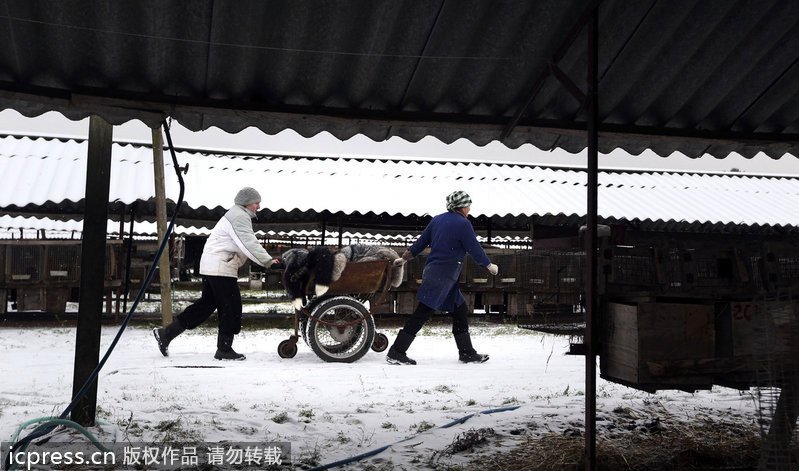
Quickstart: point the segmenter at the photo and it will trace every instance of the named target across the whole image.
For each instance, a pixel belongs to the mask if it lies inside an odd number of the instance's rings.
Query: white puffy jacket
[[[239,205],[234,205],[218,222],[212,230],[204,247],[200,262],[200,274],[214,276],[237,277],[239,267],[243,265],[248,258],[262,266],[269,267],[272,263],[272,258],[260,244],[254,234],[251,219],[256,216],[251,210]]]

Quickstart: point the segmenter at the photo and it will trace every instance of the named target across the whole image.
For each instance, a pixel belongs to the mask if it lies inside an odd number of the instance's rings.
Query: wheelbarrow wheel
[[[372,350],[379,353],[385,351],[388,347],[389,343],[388,339],[386,335],[382,333],[377,333],[371,346]]]
[[[278,353],[281,358],[292,358],[296,355],[298,350],[295,339],[288,339],[279,343],[278,348]]]
[[[326,362],[343,362],[348,363],[356,361],[365,355],[373,344],[375,335],[375,327],[374,320],[363,305],[352,297],[344,296],[338,296],[320,302],[314,309],[306,330],[308,344],[317,356]]]

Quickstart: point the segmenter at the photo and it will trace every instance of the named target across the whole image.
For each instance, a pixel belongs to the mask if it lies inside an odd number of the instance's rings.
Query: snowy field
[[[122,440],[151,443],[290,442],[296,470],[328,464],[389,445],[383,452],[337,469],[472,469],[482,456],[513,449],[523,440],[548,434],[581,434],[584,414],[584,357],[563,355],[568,350],[569,338],[498,325],[472,325],[473,342],[478,351],[492,355],[485,364],[460,364],[448,326],[425,327],[408,353],[420,363],[415,366],[396,366],[385,363],[385,353],[371,352],[353,364],[324,363],[301,340],[297,357],[282,360],[275,349],[291,332],[280,329],[245,330],[237,337],[233,347],[248,356],[245,362],[221,362],[214,360],[216,328],[209,322],[208,327],[185,333],[170,345],[170,358],[160,356],[149,327],[130,326],[99,377],[98,419],[113,425],[92,428],[101,441]],[[75,328],[41,327],[18,328],[0,327],[0,391],[0,440],[7,441],[26,420],[60,413],[71,400]],[[757,421],[756,406],[751,393],[722,388],[692,394],[672,391],[649,394],[599,379],[597,395],[597,425],[600,435],[638,431],[666,418],[752,425]],[[464,451],[452,446],[470,434],[486,439],[482,445]],[[117,327],[102,328],[103,353],[117,331]],[[67,430],[61,440],[82,440],[82,436]],[[392,342],[398,329],[382,329]],[[472,414],[476,415],[447,428],[440,427]],[[497,408],[500,412],[480,414]]]

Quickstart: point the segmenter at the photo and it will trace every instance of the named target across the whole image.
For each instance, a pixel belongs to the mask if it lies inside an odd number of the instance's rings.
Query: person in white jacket
[[[187,329],[193,329],[201,324],[211,316],[214,310],[218,310],[219,326],[217,348],[214,358],[221,360],[244,360],[246,356],[233,351],[232,344],[234,337],[241,329],[242,303],[237,281],[239,268],[249,259],[267,268],[277,263],[259,243],[254,234],[251,221],[260,207],[261,195],[253,188],[245,187],[238,192],[234,200],[235,204],[216,224],[206,242],[200,261],[200,273],[202,277],[202,293],[200,298],[186,309],[170,324],[165,327],[152,329],[162,356],[168,356],[168,347],[171,341]]]

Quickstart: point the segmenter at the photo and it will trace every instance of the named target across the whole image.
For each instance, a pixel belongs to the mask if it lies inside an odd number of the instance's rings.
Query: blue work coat
[[[447,212],[434,217],[418,239],[408,250],[416,257],[429,245],[431,249],[424,268],[422,282],[417,292],[417,300],[422,303],[439,311],[452,312],[455,308],[466,301],[458,287],[458,279],[461,272],[463,260],[467,252],[478,265],[485,267],[490,264],[490,260],[477,240],[471,223],[459,213]]]

